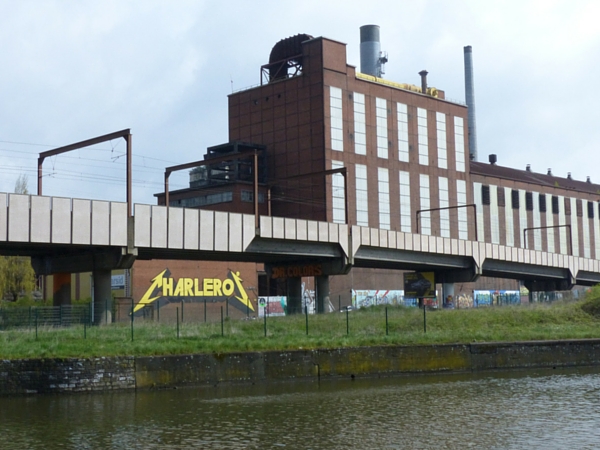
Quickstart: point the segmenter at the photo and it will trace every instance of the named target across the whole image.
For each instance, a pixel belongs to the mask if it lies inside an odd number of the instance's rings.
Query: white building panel
[[[184,208],[184,249],[195,250],[199,249],[199,210],[190,208]]]
[[[184,231],[184,209],[175,207],[169,207],[168,212],[168,248],[177,249],[183,249]]]
[[[73,219],[72,226],[72,243],[77,244],[90,245],[91,241],[91,200],[73,199],[72,204]]]
[[[31,224],[30,236],[31,242],[47,243],[51,243],[51,197],[33,196],[31,198],[31,215],[32,219]]]
[[[135,243],[136,247],[151,247],[151,206],[142,204],[134,204],[134,221]]]
[[[9,194],[8,199],[9,203],[8,210],[8,240],[12,242],[29,242],[30,213],[29,206],[30,199],[29,195],[13,194]]]
[[[128,223],[127,204],[120,202],[110,202],[110,245],[117,246],[128,246]]]
[[[242,252],[242,215],[238,213],[229,213],[229,252]]]
[[[215,222],[215,213],[212,211],[200,210],[200,250],[214,250]]]
[[[216,211],[218,212],[214,212],[214,224],[215,228],[214,239],[214,247],[215,251],[228,251],[229,229],[229,214],[226,212],[220,212]]]
[[[167,248],[167,208],[164,206],[153,206],[151,208],[151,246],[154,248]]]
[[[8,213],[7,208],[7,194],[4,193],[0,193],[0,241],[7,241],[7,218],[8,220],[7,213]]]
[[[92,237],[91,240],[92,245],[103,245],[105,246],[110,244],[110,203],[103,201],[92,201],[91,208],[92,213],[91,228]]]

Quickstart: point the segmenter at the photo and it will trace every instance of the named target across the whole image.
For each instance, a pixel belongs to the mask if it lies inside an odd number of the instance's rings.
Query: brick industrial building
[[[269,62],[261,68],[261,85],[229,95],[229,144],[210,148],[204,166],[191,174],[189,188],[171,192],[169,205],[252,212],[252,165],[248,163],[239,168],[234,160],[210,164],[212,157],[239,153],[238,147],[260,149],[259,184],[259,209],[261,214],[335,222],[460,239],[465,239],[595,258],[600,258],[600,186],[557,176],[497,166],[495,155],[490,155],[490,163],[476,162],[474,107],[445,99],[444,91],[427,86],[427,71],[420,72],[420,86],[392,82],[381,78],[383,63],[388,59],[379,50],[379,29],[375,26],[361,27],[361,72],[346,62],[346,44],[326,38],[301,35],[279,41],[272,50]],[[354,268],[349,275],[332,277],[330,288],[332,296],[344,295],[344,304],[348,304],[350,289],[402,289],[402,277],[398,271]],[[491,289],[518,289],[518,280],[480,280],[477,285]],[[265,295],[264,275],[259,267],[251,282]],[[137,262],[133,270],[133,284],[149,282],[136,277]],[[159,204],[165,204],[165,193],[157,194]],[[472,290],[476,284],[468,284],[456,290]],[[465,58],[470,60],[470,47],[465,47]],[[278,294],[285,295],[285,289],[280,286]],[[164,266],[165,262],[145,263],[150,264]],[[547,285],[549,291],[559,287]]]

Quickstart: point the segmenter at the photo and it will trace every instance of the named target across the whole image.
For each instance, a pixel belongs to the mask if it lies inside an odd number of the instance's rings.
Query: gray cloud
[[[490,153],[497,153],[501,164],[523,169],[528,162],[540,173],[552,166],[556,174],[570,173],[583,180],[600,158],[594,150],[598,138],[595,84],[600,71],[594,55],[599,54],[600,34],[593,22],[600,11],[595,1],[400,1],[361,2],[349,1],[262,2],[241,1],[207,2],[198,1],[0,1],[0,38],[4,44],[0,59],[0,191],[11,191],[19,173],[29,174],[30,186],[34,191],[37,152],[129,127],[134,135],[134,201],[153,204],[152,194],[161,190],[163,167],[200,159],[206,147],[227,141],[227,95],[232,91],[260,83],[259,67],[267,62],[271,48],[279,39],[299,33],[322,35],[347,43],[348,62],[359,65],[359,26],[372,22],[381,25],[382,46],[389,54],[386,77],[394,81],[418,83],[418,70],[428,69],[431,84],[446,91],[448,98],[464,99],[463,45],[472,45],[474,53],[479,152],[481,161]],[[45,161],[45,194],[124,200],[124,143],[114,142]],[[174,188],[186,186],[185,173],[173,179]]]

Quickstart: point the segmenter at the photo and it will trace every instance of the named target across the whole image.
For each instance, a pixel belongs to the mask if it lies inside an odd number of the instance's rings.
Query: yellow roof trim
[[[404,83],[399,83],[387,80],[374,76],[356,72],[356,78],[396,88],[418,93],[422,93],[421,87],[412,84]],[[427,87],[427,94],[433,97],[438,98],[438,92],[437,88],[433,87]]]

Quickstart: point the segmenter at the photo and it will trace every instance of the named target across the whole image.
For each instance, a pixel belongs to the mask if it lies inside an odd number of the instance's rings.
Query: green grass
[[[305,315],[269,318],[267,322],[267,337],[264,336],[264,324],[262,320],[225,320],[223,337],[220,323],[180,323],[180,337],[177,338],[176,325],[138,321],[134,323],[134,340],[132,340],[130,324],[116,324],[98,327],[38,328],[36,340],[35,328],[0,331],[0,359],[57,357],[92,357],[126,355],[155,355],[328,348],[358,346],[428,344],[594,338],[600,338],[600,288],[594,288],[584,301],[577,303],[555,303],[551,305],[542,305],[434,311],[427,311],[427,333],[423,333],[423,311],[414,308],[388,307],[388,320],[389,334],[386,335],[384,306],[349,312],[349,335],[346,331],[346,314],[340,312],[309,317],[309,334],[306,336]]]

